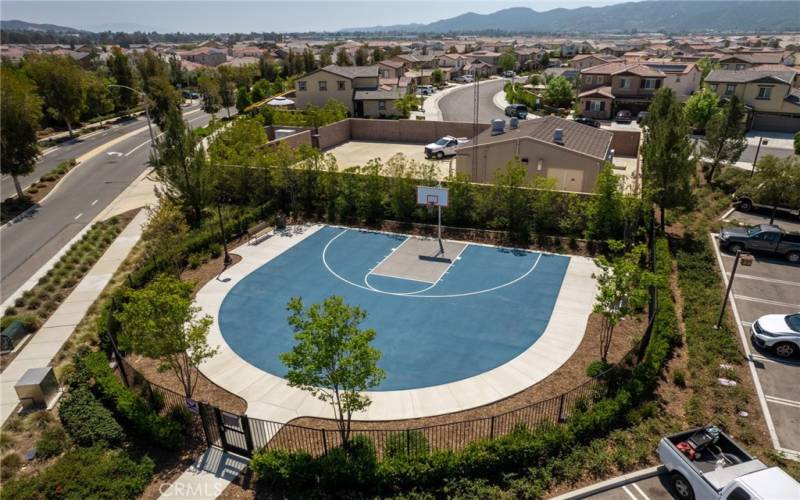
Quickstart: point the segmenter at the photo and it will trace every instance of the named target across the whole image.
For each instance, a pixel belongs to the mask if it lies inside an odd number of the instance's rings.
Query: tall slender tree
[[[685,205],[691,194],[690,183],[694,170],[694,162],[692,158],[693,145],[688,136],[688,127],[685,115],[672,90],[668,88],[663,88],[657,91],[649,110],[649,114],[644,123],[644,141],[642,149],[644,196],[651,202],[659,206],[661,229],[665,228],[665,209]]]
[[[128,56],[122,52],[121,47],[113,47],[112,54],[109,58],[107,64],[115,84],[136,89],[137,83],[133,69]],[[139,101],[139,96],[133,91],[126,88],[115,87],[113,91],[115,98],[117,111],[127,111],[134,107]]]
[[[40,94],[44,99],[47,113],[55,119],[63,121],[67,126],[70,136],[74,136],[73,127],[79,120],[86,107],[86,91],[84,71],[75,61],[68,57],[50,55],[46,56],[35,55],[25,59],[25,70],[36,83]]]
[[[12,177],[17,195],[20,199],[24,196],[18,177],[34,171],[39,150],[37,139],[37,134],[42,116],[42,100],[38,95],[32,82],[22,74],[2,64],[0,68],[0,79],[2,83],[0,87],[0,141],[2,152],[0,159],[1,172]]]
[[[710,119],[706,128],[706,139],[702,151],[703,157],[710,160],[706,174],[706,181],[711,183],[717,170],[721,170],[725,165],[737,162],[747,146],[745,135],[745,110],[737,96],[731,96],[719,112]]]

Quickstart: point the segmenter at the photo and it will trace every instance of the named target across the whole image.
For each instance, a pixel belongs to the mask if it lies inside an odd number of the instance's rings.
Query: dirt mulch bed
[[[247,407],[245,400],[223,389],[212,382],[200,372],[194,394],[193,399],[211,404],[220,408],[221,410],[236,414],[244,414]],[[172,371],[158,371],[158,361],[138,355],[130,354],[125,359],[128,364],[134,368],[149,382],[179,394],[185,393],[182,386]]]

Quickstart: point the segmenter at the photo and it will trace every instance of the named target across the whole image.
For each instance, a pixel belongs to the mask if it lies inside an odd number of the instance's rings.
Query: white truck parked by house
[[[670,471],[670,478],[675,494],[682,500],[704,500],[708,499],[731,500],[763,500],[796,499],[800,498],[800,484],[779,467],[768,467],[760,461],[756,459],[715,426],[706,426],[662,438],[657,447],[657,451],[662,463]]]
[[[452,136],[444,136],[436,141],[425,146],[425,157],[429,159],[433,158],[440,159],[444,158],[446,156],[452,156],[456,154],[456,149],[461,146],[469,142],[470,141],[466,137],[456,138]]]

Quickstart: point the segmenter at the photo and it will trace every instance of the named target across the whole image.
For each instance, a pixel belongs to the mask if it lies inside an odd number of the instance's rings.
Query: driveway
[[[800,266],[790,264],[784,260],[755,254],[755,260],[750,267],[738,267],[732,288],[730,306],[734,315],[749,363],[774,447],[800,460],[800,386],[797,382],[800,378],[800,356],[787,360],[779,358],[769,351],[757,348],[750,340],[750,327],[755,320],[766,314],[788,314],[800,311]],[[727,285],[735,258],[732,254],[720,251],[715,238],[714,245],[719,267],[724,270],[723,278]],[[768,216],[752,213],[745,214],[734,211],[726,216],[725,221],[734,220],[753,224],[770,222]],[[776,218],[776,223],[786,230],[800,231],[800,223]]]

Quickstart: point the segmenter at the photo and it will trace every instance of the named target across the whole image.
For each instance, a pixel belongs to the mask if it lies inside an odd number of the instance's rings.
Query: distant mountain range
[[[467,13],[451,18],[424,24],[408,24],[346,29],[341,32],[396,33],[474,33],[494,31],[516,33],[561,33],[640,32],[693,33],[712,32],[772,32],[800,30],[800,1],[752,1],[656,1],[630,2],[600,7],[562,8],[541,12],[525,7],[514,7],[487,14]]]
[[[83,31],[75,28],[61,26],[50,24],[39,24],[18,20],[0,20],[0,30],[7,31],[36,31],[43,32],[66,33],[80,33]]]

